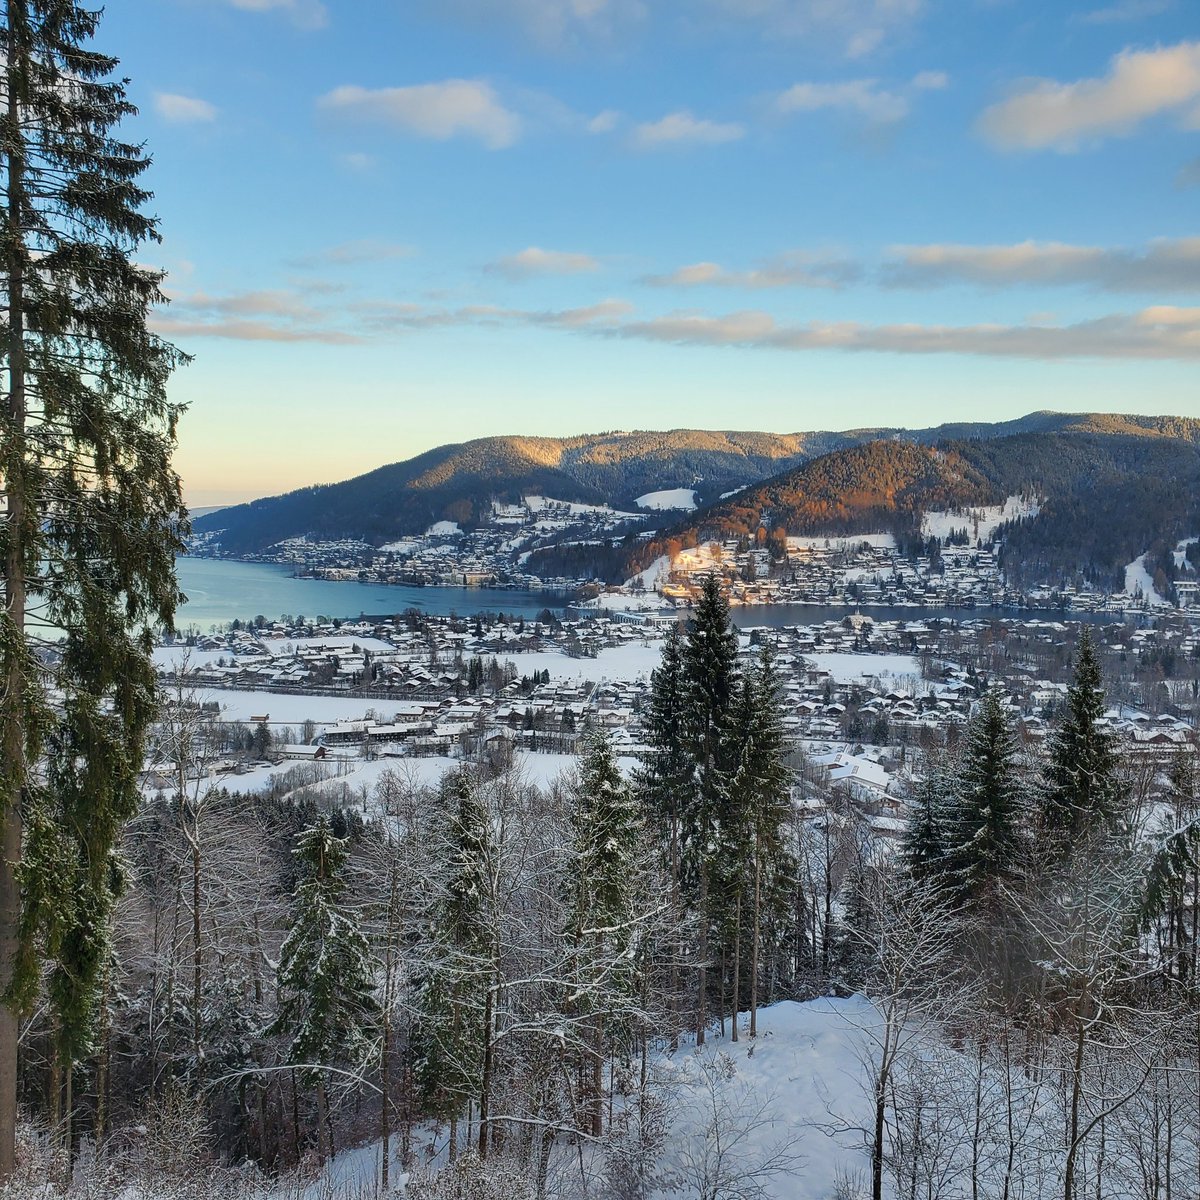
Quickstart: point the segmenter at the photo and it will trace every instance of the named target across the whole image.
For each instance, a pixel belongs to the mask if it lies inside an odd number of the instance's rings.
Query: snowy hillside
[[[639,509],[659,511],[674,510],[693,511],[696,507],[696,492],[691,488],[678,488],[651,492],[638,497],[635,502]]]
[[[1008,497],[1003,505],[988,506],[952,512],[944,511],[930,511],[925,513],[922,519],[922,535],[927,538],[932,537],[944,538],[965,527],[971,540],[988,541],[1000,525],[1009,521],[1035,517],[1040,511],[1040,502],[1035,499],[1014,495]]]

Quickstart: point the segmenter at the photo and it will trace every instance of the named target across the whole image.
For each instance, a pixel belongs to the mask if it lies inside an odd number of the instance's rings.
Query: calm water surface
[[[268,564],[182,557],[177,562],[179,582],[189,601],[178,611],[177,624],[181,630],[193,624],[203,630],[238,619],[245,621],[260,615],[273,620],[285,614],[310,617],[351,618],[397,614],[415,607],[432,615],[469,615],[483,611],[535,615],[546,607],[560,612],[565,604],[561,597],[526,591],[470,588],[413,587],[295,578],[289,568]],[[844,618],[850,610],[844,607],[784,604],[733,608],[733,622],[741,628],[818,624]],[[875,606],[862,609],[877,621],[962,620],[1020,615],[988,609],[953,609]],[[1027,618],[1083,620],[1093,624],[1123,619],[1118,614],[1074,614],[1068,617],[1052,612],[1022,614]]]

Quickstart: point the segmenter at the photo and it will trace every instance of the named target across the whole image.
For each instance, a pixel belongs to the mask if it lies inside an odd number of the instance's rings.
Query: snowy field
[[[725,1185],[707,1194],[718,1197],[757,1196],[762,1200],[825,1200],[836,1195],[840,1180],[869,1177],[864,1124],[869,1110],[863,1056],[877,1022],[871,1004],[859,997],[776,1004],[759,1010],[759,1035],[753,1043],[711,1035],[704,1049],[687,1046],[654,1062],[653,1071],[667,1100],[668,1146],[657,1167],[679,1183],[676,1189],[654,1191],[654,1196],[700,1196],[699,1174],[718,1175]],[[380,1143],[340,1153],[321,1178],[310,1186],[303,1200],[324,1200],[339,1189],[368,1188],[379,1172]],[[445,1155],[445,1131],[424,1128],[413,1136],[426,1162],[442,1163]],[[580,1159],[574,1149],[564,1145],[552,1171],[577,1193]],[[759,1173],[770,1159],[778,1159],[781,1169]],[[394,1161],[393,1178],[404,1176],[399,1161]],[[583,1160],[589,1173],[599,1167]],[[884,1194],[893,1195],[887,1179]]]
[[[914,679],[920,681],[920,661],[913,656],[894,654],[861,654],[830,652],[805,654],[804,658],[818,670],[827,671],[836,683],[849,683],[863,681],[873,678],[911,683]]]
[[[1169,607],[1168,601],[1156,592],[1152,577],[1145,563],[1145,554],[1126,566],[1124,592],[1128,597],[1143,600],[1152,607]]]
[[[961,511],[931,511],[924,514],[921,529],[922,535],[927,538],[932,537],[944,538],[965,526],[972,540],[988,541],[1003,522],[1036,516],[1040,511],[1040,502],[1036,499],[1012,495],[1001,505],[965,509]]]
[[[877,548],[886,549],[896,549],[895,536],[889,533],[864,533],[841,536],[805,537],[787,537],[787,545],[789,549],[813,549],[828,548],[836,550],[860,546],[865,543]]]
[[[686,488],[678,488],[655,491],[638,497],[634,504],[640,509],[658,511],[678,510],[691,511],[696,508],[696,494],[694,489]]]

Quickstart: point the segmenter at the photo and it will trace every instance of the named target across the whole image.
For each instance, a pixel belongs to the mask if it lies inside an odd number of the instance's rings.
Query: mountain
[[[307,488],[196,517],[193,529],[219,543],[224,553],[235,555],[261,552],[283,539],[307,535],[323,539],[359,538],[377,544],[420,532],[445,519],[469,528],[487,519],[493,502],[513,502],[528,494],[631,509],[636,496],[664,488],[696,487],[700,504],[713,504],[719,520],[721,495],[767,480],[783,481],[813,459],[873,443],[939,446],[947,442],[1005,439],[1015,436],[1112,437],[1195,446],[1200,442],[1200,422],[1179,418],[1037,412],[1017,420],[998,423],[958,423],[927,429],[872,429],[784,434],[694,430],[612,432],[567,438],[492,437],[439,447],[405,462],[394,463],[341,483]],[[878,460],[848,460],[842,475],[825,481],[828,489],[860,487]],[[857,520],[862,498],[845,501],[836,520]],[[917,481],[896,479],[901,506]],[[887,511],[894,500],[881,492],[873,504]],[[763,501],[762,507],[787,506],[783,494]],[[733,508],[744,508],[748,497],[738,496]],[[971,478],[976,490],[991,478]]]
[[[1197,422],[1136,418],[1045,420],[1043,430],[995,436],[944,437],[927,444],[891,438],[837,450],[761,482],[689,516],[648,541],[627,547],[608,566],[614,577],[628,577],[657,558],[710,539],[800,536],[892,532],[903,545],[919,541],[922,514],[1000,504],[1014,494],[1039,498],[1041,511],[1005,529],[1004,567],[1015,584],[1082,578],[1108,586],[1119,586],[1125,565],[1149,550],[1166,564],[1169,550],[1180,538],[1200,533],[1200,440]],[[556,574],[554,549],[535,554],[529,569]]]

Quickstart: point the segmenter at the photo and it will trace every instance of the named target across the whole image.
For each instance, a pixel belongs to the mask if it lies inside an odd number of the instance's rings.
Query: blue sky
[[[177,460],[192,504],[221,502],[345,477],[448,441],[496,433],[549,434],[685,426],[795,430],[1007,418],[1038,408],[1200,414],[1200,20],[1192,0],[129,0],[109,7],[97,46],[119,56],[140,114],[129,131],[148,143],[164,244],[146,257],[167,267],[172,304],[156,318],[160,329],[196,358],[171,385],[188,406]]]

